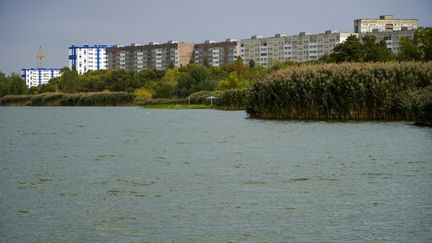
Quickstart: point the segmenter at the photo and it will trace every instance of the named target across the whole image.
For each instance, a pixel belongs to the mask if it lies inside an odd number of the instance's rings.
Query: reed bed
[[[417,62],[405,62],[401,63],[393,62],[391,63],[353,63],[304,65],[297,67],[291,67],[272,73],[252,86],[247,100],[246,111],[250,117],[273,119],[310,119],[333,120],[416,120],[418,115],[426,112],[427,102],[432,92],[427,92],[432,82],[432,62],[421,63]],[[423,102],[414,102],[421,99]],[[422,110],[422,112],[416,111],[416,109]],[[426,118],[431,114],[425,114]]]

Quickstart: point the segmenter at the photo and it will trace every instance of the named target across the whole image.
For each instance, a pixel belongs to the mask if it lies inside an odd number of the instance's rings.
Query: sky
[[[364,18],[377,18],[381,15],[390,14],[398,18],[417,18],[421,26],[432,26],[432,0],[295,0],[137,0],[0,0],[0,71],[9,74],[13,72],[19,73],[22,68],[36,67],[36,56],[40,45],[46,53],[45,67],[63,67],[68,65],[68,47],[73,44],[77,45],[88,44],[115,44],[146,43],[152,41],[164,42],[171,40],[199,43],[208,40],[222,41],[227,38],[244,39],[256,34],[272,37],[275,33],[294,35],[300,32],[322,33],[326,30],[334,30],[342,32],[353,32],[353,19]]]

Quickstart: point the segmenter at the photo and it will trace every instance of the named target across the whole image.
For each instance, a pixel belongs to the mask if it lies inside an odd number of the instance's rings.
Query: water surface
[[[230,242],[250,242],[377,241],[432,242],[432,129],[413,126],[405,122],[352,122],[342,123],[247,120],[244,112],[205,110],[156,110],[133,107],[70,107],[0,107],[0,242]]]

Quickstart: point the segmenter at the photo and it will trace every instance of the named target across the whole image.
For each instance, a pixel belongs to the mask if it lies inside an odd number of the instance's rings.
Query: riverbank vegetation
[[[250,117],[273,119],[313,119],[336,120],[413,120],[418,119],[429,120],[432,113],[431,107],[432,89],[432,62],[422,63],[416,62],[395,63],[353,63],[306,65],[300,67],[284,69],[273,73],[251,87],[246,110]]]
[[[55,92],[51,92],[49,93],[45,93],[34,95],[9,95],[4,97],[0,99],[0,105],[17,106],[25,105],[30,106],[125,106],[134,104],[134,98],[133,94],[125,92],[98,92],[78,93],[70,94]]]

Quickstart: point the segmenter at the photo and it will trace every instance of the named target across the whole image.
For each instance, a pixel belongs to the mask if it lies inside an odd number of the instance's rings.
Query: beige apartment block
[[[398,53],[400,46],[400,41],[402,37],[413,39],[416,30],[413,29],[411,30],[392,31],[380,32],[360,33],[360,38],[367,35],[371,35],[376,37],[378,42],[379,41],[384,41],[386,45],[386,47],[394,53]]]
[[[417,29],[419,25],[418,24],[418,19],[395,19],[393,15],[383,15],[378,19],[358,19],[354,20],[354,32],[357,33],[381,32],[388,31],[395,31],[408,30]]]
[[[151,42],[145,45],[133,44],[126,46],[116,45],[106,49],[108,60],[108,68],[111,69],[119,68],[137,72],[147,68],[166,69],[170,66],[178,67],[185,66],[191,62],[191,60],[194,48],[194,44],[174,41],[169,41],[169,42],[161,44],[157,42]]]
[[[218,67],[222,66],[227,63],[232,62],[236,60],[240,53],[240,44],[237,40],[231,39],[227,39],[223,42],[217,42],[209,40],[205,41],[204,43],[196,44],[194,50],[194,63],[199,64],[204,64],[206,60],[210,66]]]
[[[310,34],[302,31],[299,35],[289,36],[281,34],[277,34],[273,37],[263,37],[258,35],[254,35],[249,39],[244,39],[240,41],[240,55],[245,62],[246,63],[253,59],[257,65],[264,66],[270,66],[275,63],[279,62],[288,61],[302,62],[316,60],[323,56],[332,52],[335,46],[345,41],[351,35],[357,36],[359,34],[353,33],[343,33],[331,31],[326,31],[325,33],[319,34]]]

